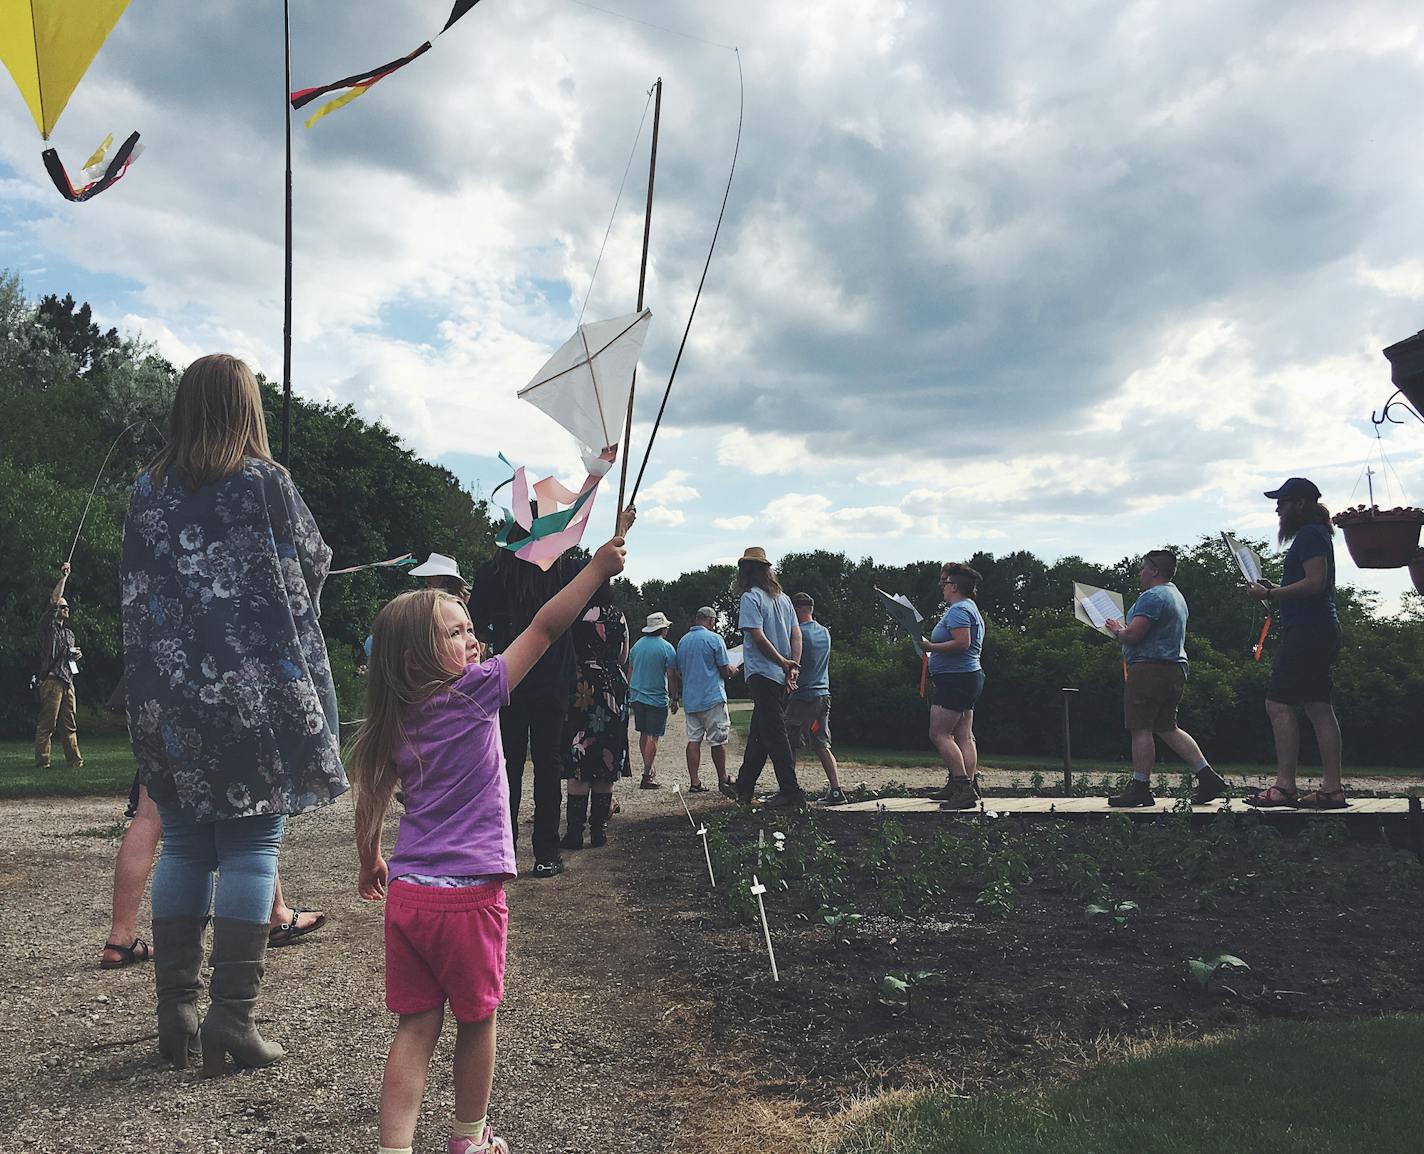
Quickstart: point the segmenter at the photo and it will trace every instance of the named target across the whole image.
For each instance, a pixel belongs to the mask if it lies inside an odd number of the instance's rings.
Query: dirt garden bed
[[[1196,831],[1185,813],[1143,822],[1046,820],[820,814],[798,818],[725,811],[709,820],[709,842],[720,885],[713,893],[699,843],[682,815],[645,822],[629,831],[640,872],[622,879],[658,946],[658,969],[682,969],[702,998],[701,1017],[709,1042],[735,1066],[757,1071],[758,1093],[797,1099],[808,1113],[832,1111],[854,1092],[948,1081],[969,1091],[1025,1084],[1112,1049],[1116,1040],[1155,1036],[1190,1037],[1271,1018],[1326,1019],[1423,1009],[1424,866],[1373,836],[1350,838],[1343,823],[1319,822],[1287,837],[1251,814],[1234,814]],[[766,904],[782,980],[773,983],[748,881],[754,870],[769,887]],[[758,866],[757,830],[766,830],[767,847]],[[1212,964],[1227,953],[1250,968]]]

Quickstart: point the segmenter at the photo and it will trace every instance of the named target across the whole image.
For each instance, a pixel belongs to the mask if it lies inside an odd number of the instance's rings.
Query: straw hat
[[[645,634],[651,634],[670,627],[671,623],[670,619],[662,612],[655,612],[648,615],[647,619],[647,623],[641,631]]]
[[[748,547],[738,562],[750,562],[769,566],[771,563],[767,557],[764,549],[760,547]]]

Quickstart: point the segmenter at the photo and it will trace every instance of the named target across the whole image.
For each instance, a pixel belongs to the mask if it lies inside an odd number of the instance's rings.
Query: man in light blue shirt
[[[706,792],[699,777],[702,741],[708,742],[720,789],[725,796],[736,797],[726,771],[726,746],[730,729],[724,681],[734,673],[724,640],[714,629],[718,617],[714,608],[705,605],[697,611],[695,623],[677,644],[677,664],[687,729],[686,758],[691,792]]]
[[[657,789],[654,766],[659,739],[665,732],[669,707],[675,712],[678,705],[679,680],[676,665],[676,650],[665,638],[671,623],[665,614],[656,612],[649,615],[641,638],[631,649],[629,699],[635,727],[639,734],[639,748],[643,763],[642,789]]]
[[[1121,642],[1127,670],[1124,707],[1125,727],[1130,731],[1133,760],[1132,780],[1121,794],[1108,798],[1112,807],[1153,807],[1156,801],[1150,787],[1150,774],[1156,758],[1154,734],[1186,761],[1196,775],[1198,784],[1192,800],[1205,801],[1226,794],[1226,782],[1211,768],[1194,739],[1177,725],[1177,710],[1184,691],[1188,665],[1184,644],[1188,614],[1187,604],[1172,580],[1176,567],[1176,555],[1168,550],[1154,550],[1145,555],[1139,568],[1140,595],[1126,615],[1125,624],[1110,618],[1104,627]]]
[[[808,593],[800,592],[791,597],[802,637],[801,665],[797,688],[791,693],[786,710],[786,729],[793,752],[808,744],[816,751],[829,782],[829,791],[823,803],[827,806],[844,805],[848,800],[839,783],[837,763],[831,748],[829,662],[831,643],[829,631],[814,619],[814,600]]]

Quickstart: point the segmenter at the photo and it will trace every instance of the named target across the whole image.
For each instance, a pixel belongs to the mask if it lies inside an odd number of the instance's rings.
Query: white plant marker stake
[[[697,829],[697,823],[693,818],[685,798],[680,789],[680,784],[674,784],[674,792],[679,798],[689,819],[690,824],[695,832]]]
[[[767,891],[767,887],[761,884],[754,874],[750,892],[756,896],[766,944],[774,981],[779,983],[779,974],[773,949],[762,895]]]
[[[757,854],[757,860],[759,869],[762,865],[765,839],[765,829],[760,827],[758,831]]]
[[[709,878],[714,889],[716,885],[715,876],[710,856],[710,850],[708,844],[708,830],[705,824],[697,827],[696,831],[697,835],[702,838],[709,874]]]

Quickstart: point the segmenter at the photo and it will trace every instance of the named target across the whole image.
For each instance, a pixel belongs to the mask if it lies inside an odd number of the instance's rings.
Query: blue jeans
[[[159,805],[163,833],[162,850],[153,876],[151,901],[153,918],[204,917],[214,911],[217,917],[251,923],[268,922],[274,897],[279,851],[285,827],[285,815],[265,815],[204,823],[186,821],[178,811]]]

